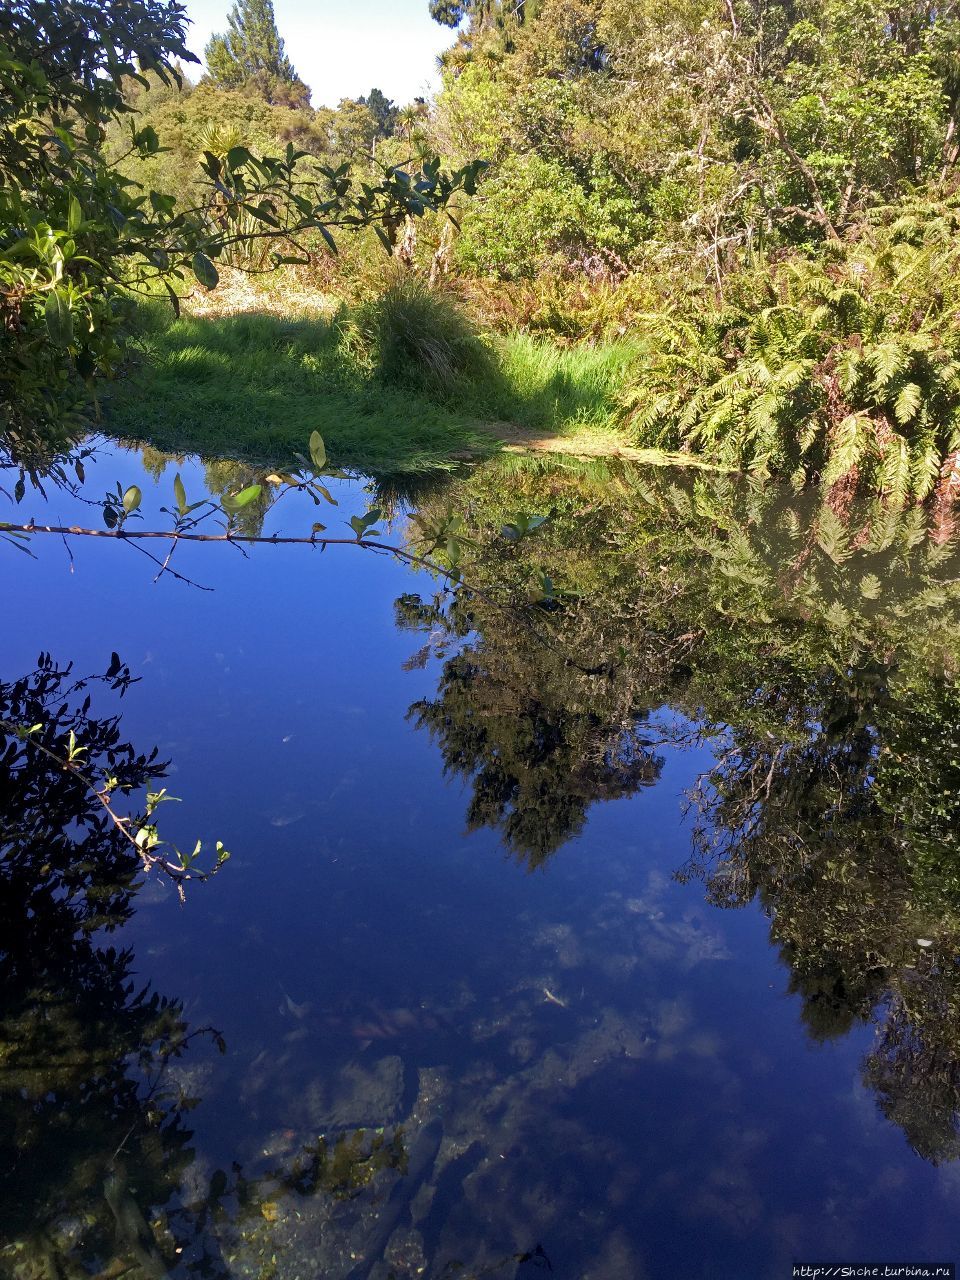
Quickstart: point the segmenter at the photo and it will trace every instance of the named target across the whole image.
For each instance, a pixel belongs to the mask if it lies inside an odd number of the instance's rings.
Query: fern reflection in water
[[[686,482],[608,466],[539,462],[484,468],[460,484],[455,500],[480,551],[468,575],[481,583],[509,580],[521,588],[546,572],[568,596],[565,606],[541,611],[535,624],[506,616],[479,596],[452,606],[406,598],[397,604],[402,624],[431,632],[434,645],[461,644],[444,662],[436,697],[415,703],[410,715],[439,742],[446,767],[471,782],[468,823],[499,826],[506,846],[531,867],[541,865],[580,829],[589,805],[657,779],[657,744],[710,744],[715,762],[692,793],[694,855],[679,877],[701,876],[712,904],[735,908],[759,900],[802,1005],[802,1018],[814,1040],[841,1036],[858,1023],[874,1023],[877,1039],[862,1069],[883,1113],[901,1126],[914,1149],[935,1164],[960,1157],[960,976],[952,959],[960,945],[960,549],[942,520],[922,510],[802,498],[713,476]],[[547,494],[552,517],[530,538],[510,542],[498,534],[506,519]]]

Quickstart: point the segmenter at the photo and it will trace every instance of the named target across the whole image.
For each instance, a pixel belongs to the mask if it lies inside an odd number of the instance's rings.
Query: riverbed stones
[[[396,1122],[400,1115],[404,1086],[403,1063],[399,1056],[391,1055],[381,1059],[368,1068],[354,1062],[347,1064],[330,1080],[317,1079],[306,1090],[305,1101],[309,1124],[319,1132],[343,1129],[382,1127]]]

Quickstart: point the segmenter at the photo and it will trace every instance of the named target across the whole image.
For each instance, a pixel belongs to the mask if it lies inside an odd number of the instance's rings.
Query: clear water
[[[356,549],[179,547],[173,565],[213,592],[162,577],[132,548],[86,540],[35,539],[35,562],[4,549],[3,679],[28,671],[42,649],[86,672],[102,671],[116,650],[140,679],[123,701],[123,737],[174,761],[162,830],[174,839],[221,838],[234,855],[222,873],[180,902],[159,878],[142,884],[131,920],[102,945],[129,948],[127,1004],[143,986],[181,1003],[190,1029],[217,1028],[227,1052],[200,1033],[160,1072],[140,1064],[116,1008],[77,1045],[68,1080],[52,1076],[40,1036],[27,1085],[8,1052],[17,1028],[8,1004],[0,1066],[0,1128],[6,1171],[0,1183],[0,1268],[12,1275],[382,1277],[788,1277],[793,1261],[954,1261],[960,1244],[960,1168],[949,1145],[923,1152],[901,1111],[928,1106],[924,1070],[956,1079],[951,940],[935,939],[947,1011],[935,1055],[914,1054],[902,1110],[883,1110],[865,1069],[894,1013],[887,980],[839,1032],[811,1033],[808,980],[770,931],[779,903],[761,890],[729,910],[699,877],[682,877],[696,823],[685,798],[716,759],[717,739],[696,734],[689,704],[659,702],[647,729],[655,764],[621,795],[586,797],[585,821],[544,858],[521,857],[503,822],[465,829],[474,783],[445,769],[441,743],[407,711],[433,699],[456,644],[408,663],[424,639],[396,626],[395,599],[437,589],[428,575]],[[149,515],[170,495],[172,467],[156,482],[131,451],[102,457],[86,488],[141,482]],[[362,481],[337,481],[338,520],[370,505]],[[91,519],[65,495],[24,505],[57,520]],[[189,460],[181,466],[189,497],[204,490],[204,469]],[[290,505],[266,526],[292,528],[315,516]],[[930,951],[911,941],[918,982]],[[545,812],[559,800],[536,779]]]

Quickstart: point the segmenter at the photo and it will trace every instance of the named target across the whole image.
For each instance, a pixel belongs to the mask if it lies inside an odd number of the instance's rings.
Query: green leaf
[[[521,513],[515,517],[513,521],[504,525],[501,530],[502,536],[508,540],[515,542],[538,529],[546,522],[547,517],[535,515],[528,515]]]
[[[149,194],[150,203],[155,213],[159,215],[168,215],[172,214],[176,206],[176,199],[171,195],[165,193],[161,193],[151,190]]]
[[[58,289],[49,291],[44,310],[46,326],[49,336],[56,345],[64,347],[68,346],[73,338],[73,321],[68,302]]]
[[[123,508],[126,514],[131,514],[139,508],[142,500],[142,493],[140,488],[136,485],[131,485],[124,493],[122,499]]]
[[[184,486],[180,475],[178,472],[174,479],[174,493],[178,509],[181,515],[186,514],[187,508],[187,501]]]
[[[382,518],[382,511],[378,508],[374,508],[362,516],[351,516],[349,522],[360,541],[369,533],[374,535],[379,533],[372,527]]]
[[[199,283],[209,290],[215,288],[219,281],[219,275],[212,261],[202,252],[198,251],[193,255],[192,266],[194,274]]]
[[[324,442],[319,432],[315,430],[311,434],[309,441],[309,451],[312,462],[317,471],[322,471],[326,464],[326,455]]]
[[[83,379],[88,380],[92,377],[96,370],[96,359],[88,348],[84,347],[77,354],[75,361],[75,365],[78,373]]]
[[[78,199],[75,195],[71,195],[69,203],[69,207],[67,223],[67,230],[72,236],[78,230],[83,220],[82,208]]]
[[[179,297],[173,288],[168,282],[164,282],[175,316],[179,320],[181,310]]]
[[[158,136],[152,126],[147,125],[136,133],[134,140],[137,147],[151,155],[159,150],[159,141]]]
[[[262,488],[260,484],[253,484],[248,486],[235,495],[227,495],[223,497],[222,504],[225,510],[232,514],[244,507],[259,497]]]
[[[222,172],[222,164],[219,158],[209,151],[204,151],[202,166],[211,178],[215,181],[219,179]]]
[[[318,224],[317,229],[332,253],[338,255],[338,247],[329,229],[324,224]]]
[[[279,229],[281,225],[265,202],[258,206],[250,205],[249,204],[244,206],[246,212],[258,220],[275,229]]]

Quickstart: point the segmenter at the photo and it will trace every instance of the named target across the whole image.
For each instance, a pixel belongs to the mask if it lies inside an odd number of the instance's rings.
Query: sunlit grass
[[[590,346],[560,347],[544,339],[525,334],[515,334],[500,343],[500,367],[506,398],[503,408],[510,419],[530,428],[547,428],[563,433],[581,430],[609,430],[617,425],[618,400],[624,381],[640,354],[639,347],[628,341]]]
[[[562,349],[545,340],[519,334],[489,342],[464,332],[462,319],[450,320],[419,299],[413,307],[395,306],[378,325],[377,317],[344,315],[283,318],[269,312],[175,319],[158,304],[144,306],[127,377],[117,385],[106,409],[110,430],[166,450],[276,462],[288,461],[315,429],[320,432],[335,463],[374,470],[421,470],[452,465],[458,455],[485,456],[495,451],[509,424],[554,435],[615,426],[618,392],[636,350],[628,344]],[[447,361],[444,346],[446,324],[454,329]],[[437,378],[437,350],[444,352],[443,378]],[[424,311],[433,326],[423,341]]]

